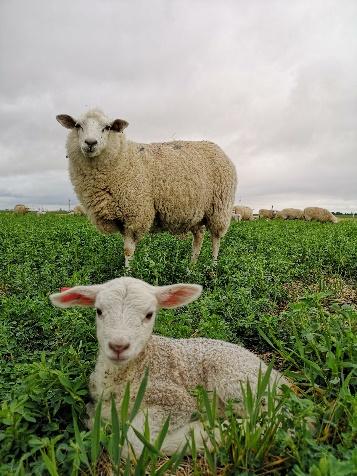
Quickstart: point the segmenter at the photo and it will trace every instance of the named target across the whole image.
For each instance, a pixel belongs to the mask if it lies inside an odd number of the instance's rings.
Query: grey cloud
[[[129,121],[128,138],[140,141],[155,141],[185,138],[214,140],[224,148],[237,166],[240,182],[237,198],[258,207],[274,199],[281,206],[306,202],[320,204],[334,208],[357,209],[356,131],[357,121],[357,36],[356,31],[357,5],[354,1],[320,0],[296,2],[272,1],[151,1],[71,1],[53,2],[15,0],[1,2],[0,57],[1,76],[0,95],[0,204],[25,200],[29,203],[65,204],[72,190],[68,177],[64,148],[66,133],[54,119],[57,113],[80,114],[88,107],[98,106],[113,117],[121,117]],[[52,184],[62,184],[46,188],[45,181],[51,175]]]

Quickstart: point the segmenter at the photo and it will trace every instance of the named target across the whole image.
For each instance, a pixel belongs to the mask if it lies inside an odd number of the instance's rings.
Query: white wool
[[[191,284],[178,284],[166,286],[152,286],[138,279],[123,277],[99,285],[89,286],[79,286],[51,296],[53,304],[62,307],[80,305],[96,307],[97,311],[97,334],[99,350],[96,366],[90,378],[90,392],[95,404],[103,397],[103,418],[110,419],[111,398],[113,394],[118,408],[121,404],[127,382],[130,382],[132,399],[135,398],[146,369],[149,369],[149,380],[141,411],[132,424],[139,430],[143,432],[144,414],[148,412],[152,439],[156,437],[166,418],[170,415],[170,427],[162,448],[163,454],[171,454],[183,445],[191,430],[195,431],[196,445],[199,451],[203,449],[202,438],[208,438],[200,422],[192,422],[192,415],[197,412],[197,402],[191,391],[202,385],[208,392],[216,389],[221,407],[230,399],[237,399],[236,412],[241,412],[242,391],[241,387],[248,379],[254,393],[257,386],[259,370],[266,371],[266,366],[260,358],[243,347],[222,341],[202,338],[174,339],[152,335],[156,315],[160,308],[172,308],[188,304],[201,294],[202,286]],[[128,438],[136,453],[140,453],[143,446],[132,431]],[[273,369],[270,382],[288,383],[277,371]],[[93,409],[91,409],[89,427],[93,420]]]
[[[180,236],[189,232],[193,233],[192,262],[196,261],[199,256],[205,227],[211,232],[213,261],[217,259],[221,239],[225,234],[229,226],[237,181],[235,168],[232,162],[216,144],[206,141],[176,141],[164,143],[140,144],[126,140],[123,130],[129,125],[122,119],[111,120],[98,110],[88,112],[78,120],[66,115],[57,116],[58,121],[66,128],[71,129],[67,141],[67,154],[69,158],[69,172],[74,189],[90,220],[103,233],[119,232],[123,234],[125,262],[127,267],[135,251],[136,245],[147,232],[167,231]]]

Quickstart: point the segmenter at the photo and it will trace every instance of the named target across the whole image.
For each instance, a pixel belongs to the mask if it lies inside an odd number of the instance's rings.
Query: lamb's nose
[[[112,342],[109,342],[109,348],[115,352],[115,353],[119,354],[123,352],[127,349],[128,349],[130,345],[129,343],[124,344],[116,344]]]
[[[93,139],[86,139],[85,142],[87,145],[91,147],[92,146],[96,145],[98,143],[97,140]]]

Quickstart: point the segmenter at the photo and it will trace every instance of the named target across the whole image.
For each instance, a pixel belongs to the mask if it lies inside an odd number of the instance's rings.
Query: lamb
[[[276,218],[281,218],[285,220],[290,219],[304,219],[304,214],[303,210],[298,209],[294,208],[285,208],[276,213]]]
[[[14,212],[21,215],[26,214],[29,210],[29,208],[22,204],[17,204],[14,208]]]
[[[259,212],[259,218],[272,219],[275,217],[276,213],[274,210],[268,209],[260,209]]]
[[[251,221],[254,219],[253,216],[253,209],[247,206],[240,206],[236,205],[235,207],[234,205],[233,212],[234,214],[238,214],[241,216],[241,220]]]
[[[149,381],[142,405],[142,412],[135,417],[133,426],[143,432],[144,413],[148,412],[151,437],[155,439],[166,418],[170,415],[170,427],[162,448],[164,454],[170,455],[183,445],[192,428],[194,431],[197,450],[203,450],[203,440],[206,434],[200,421],[192,421],[192,416],[197,410],[197,401],[190,391],[200,384],[208,391],[216,390],[220,405],[234,398],[237,402],[236,413],[242,412],[242,393],[241,384],[249,380],[252,390],[256,391],[259,369],[266,370],[266,366],[260,358],[243,347],[222,341],[203,338],[175,339],[152,335],[156,315],[160,308],[171,309],[187,304],[200,297],[202,286],[195,284],[177,284],[165,286],[153,286],[138,279],[127,277],[121,277],[102,284],[67,288],[60,293],[52,294],[50,298],[53,304],[59,307],[88,306],[96,309],[97,336],[99,348],[95,369],[90,378],[90,393],[94,402],[102,398],[102,417],[110,421],[112,393],[119,408],[121,403],[126,385],[130,381],[131,392],[134,399],[147,367],[149,371]],[[138,455],[143,446],[134,433],[129,431],[129,441]],[[273,369],[270,378],[270,384],[287,382],[278,371]],[[89,428],[93,422],[94,407],[90,412]]]
[[[221,240],[230,225],[231,213],[237,182],[235,167],[231,161],[217,145],[211,142],[177,141],[160,143],[142,144],[127,140],[123,132],[128,125],[127,121],[120,119],[111,120],[98,110],[91,110],[77,120],[67,115],[57,115],[57,120],[66,128],[70,129],[67,142],[67,154],[69,158],[69,174],[76,193],[83,205],[89,218],[100,231],[106,233],[121,232],[124,237],[125,266],[128,267],[138,242],[147,232],[168,231],[174,234],[181,234],[191,231],[193,235],[192,262],[196,261],[200,253],[205,227],[210,231],[212,240],[212,252],[214,263],[217,259]]]
[[[308,207],[304,209],[304,216],[306,221],[316,220],[322,222],[328,222],[337,223],[338,219],[328,210],[324,208],[316,207]]]

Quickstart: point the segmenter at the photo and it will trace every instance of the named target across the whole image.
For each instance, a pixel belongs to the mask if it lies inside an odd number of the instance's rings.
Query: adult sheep
[[[281,218],[285,220],[292,219],[304,219],[304,211],[299,209],[293,208],[284,208],[276,213],[276,218]]]
[[[77,120],[67,115],[57,115],[57,120],[66,128],[71,129],[67,142],[67,154],[69,158],[69,171],[71,180],[78,198],[84,206],[89,219],[104,233],[121,232],[124,237],[125,266],[129,266],[129,262],[134,253],[137,242],[148,232],[168,231],[174,234],[181,234],[191,231],[193,235],[192,262],[196,261],[200,252],[206,226],[211,233],[213,261],[217,260],[220,242],[229,227],[237,181],[235,168],[232,162],[215,143],[204,141],[198,142],[178,141],[162,143],[142,144],[127,140],[123,132],[128,125],[127,121],[120,119],[111,120],[99,110],[90,110]]]
[[[259,212],[259,218],[262,219],[272,219],[275,217],[276,213],[276,211],[269,209],[260,209]]]
[[[337,223],[338,219],[328,210],[324,208],[316,207],[308,207],[304,209],[304,216],[306,221],[317,220],[315,221]]]
[[[246,221],[251,221],[254,219],[253,216],[253,209],[247,206],[240,206],[236,205],[233,209],[233,213],[236,215],[240,215],[241,216],[241,220]]]
[[[29,208],[22,204],[17,204],[16,206],[15,204],[14,211],[15,213],[21,215],[26,214],[29,210]]]

